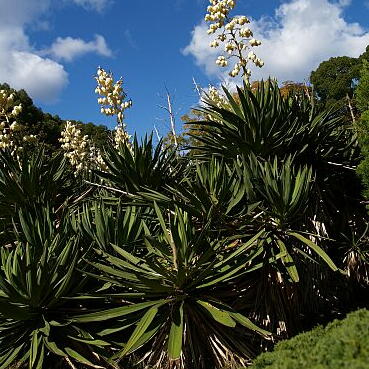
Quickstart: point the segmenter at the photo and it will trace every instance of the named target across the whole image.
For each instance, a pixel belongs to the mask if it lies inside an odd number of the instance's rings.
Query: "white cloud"
[[[57,39],[48,50],[38,50],[33,47],[26,33],[29,26],[46,22],[40,17],[48,11],[53,0],[0,0],[0,83],[5,82],[17,89],[25,89],[33,99],[43,102],[52,102],[56,100],[62,90],[68,83],[68,74],[60,61],[70,61],[79,56],[89,52],[93,52],[105,56],[111,56],[112,52],[108,47],[104,38],[98,34],[90,43],[81,39],[68,37]],[[97,10],[107,2],[103,0],[85,1],[73,0],[85,6],[89,3]]]
[[[91,10],[89,9],[95,10],[99,12],[103,11],[111,2],[111,0],[72,0],[74,3],[83,7],[86,9]]]
[[[51,102],[57,99],[58,95],[68,82],[68,76],[63,66],[47,58],[43,58],[31,52],[23,51],[8,51],[6,56],[0,54],[0,81],[9,83],[14,89],[25,89],[32,97],[45,102]]]
[[[263,45],[254,52],[265,61],[265,66],[261,69],[254,69],[252,79],[266,78],[270,75],[276,77],[279,81],[290,80],[301,81],[308,78],[311,71],[317,67],[320,62],[334,56],[344,55],[358,57],[369,43],[369,32],[357,23],[350,23],[345,20],[343,14],[344,8],[350,5],[350,0],[343,0],[333,3],[327,0],[293,0],[284,3],[277,8],[273,18],[262,18],[253,22],[251,27],[254,31],[255,36],[263,41]],[[202,23],[193,29],[191,42],[183,51],[185,55],[192,55],[198,65],[204,68],[207,74],[227,79],[225,72],[215,65],[216,51],[208,46],[210,37],[206,34],[206,25]]]
[[[54,43],[51,46],[47,53],[53,57],[58,60],[62,60],[70,62],[77,57],[81,56],[87,53],[96,53],[100,55],[109,57],[112,56],[112,52],[109,48],[103,36],[99,35],[95,35],[95,39],[93,41],[87,42],[79,38],[75,38],[69,37],[64,38],[58,37]]]
[[[0,14],[1,26],[3,27],[11,25],[16,26],[22,26],[34,20],[35,17],[37,17],[48,9],[50,5],[50,0],[0,0],[1,11]]]
[[[183,51],[184,55],[192,55],[195,59],[196,64],[204,68],[206,73],[209,75],[221,75],[220,69],[215,63],[215,61],[219,52],[217,49],[209,47],[210,39],[207,33],[207,26],[204,21],[200,25],[196,26],[192,32],[192,38],[190,44],[186,46]]]
[[[17,89],[24,88],[34,98],[46,102],[50,102],[56,99],[60,92],[68,82],[68,75],[62,65],[48,58],[41,57],[31,46],[28,38],[25,32],[25,27],[49,8],[49,0],[0,0],[1,5],[0,20],[0,82],[5,82]]]

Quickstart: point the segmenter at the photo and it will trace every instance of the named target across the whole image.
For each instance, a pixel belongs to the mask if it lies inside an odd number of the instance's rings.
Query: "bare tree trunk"
[[[158,141],[162,140],[161,139],[160,135],[159,134],[158,130],[155,124],[154,123],[154,128]]]
[[[311,91],[311,103],[313,108],[315,107],[314,92],[314,86],[312,83],[311,88],[312,88]]]
[[[169,114],[170,120],[171,129],[174,140],[174,145],[175,143],[176,148],[178,148],[177,135],[176,136],[175,125],[175,117],[173,113],[172,106],[171,97],[167,89],[167,100],[168,108],[167,110]]]
[[[160,108],[165,110],[169,114],[170,126],[170,130],[173,136],[174,144],[177,150],[178,146],[178,141],[176,132],[175,127],[175,115],[173,111],[172,102],[172,98],[166,86],[166,94],[167,104],[166,106],[160,105],[159,106]]]
[[[194,85],[199,97],[201,98],[202,95],[201,90],[201,89],[197,83],[194,77],[193,76],[193,81]]]
[[[352,120],[353,123],[357,122],[356,121],[352,105],[351,100],[348,94],[346,94],[346,98],[348,103],[348,105],[350,112]]]
[[[305,92],[307,96],[311,101],[312,99],[312,94],[310,94],[309,88],[307,84],[306,79],[304,82]]]

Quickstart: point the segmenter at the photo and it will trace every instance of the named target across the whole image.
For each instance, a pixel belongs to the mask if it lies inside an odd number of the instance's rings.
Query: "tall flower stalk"
[[[218,48],[222,43],[224,46],[224,52],[216,59],[216,64],[222,67],[227,67],[231,61],[236,60],[231,71],[228,73],[232,77],[236,77],[242,72],[243,79],[248,82],[251,75],[251,71],[248,67],[248,63],[251,62],[261,68],[265,63],[250,49],[261,45],[261,42],[253,37],[253,32],[247,25],[251,21],[245,16],[237,16],[231,17],[230,12],[235,8],[236,0],[210,0],[210,4],[207,9],[207,13],[204,21],[209,22],[208,35],[216,34],[216,38],[210,43],[210,47]],[[244,54],[248,52],[247,56]]]
[[[95,78],[97,82],[97,86],[95,92],[101,96],[98,99],[98,103],[101,107],[101,113],[107,116],[116,116],[117,120],[114,136],[116,147],[118,147],[120,143],[128,143],[129,145],[130,136],[126,130],[126,125],[124,122],[125,110],[132,106],[132,100],[125,101],[127,96],[123,89],[123,82],[122,77],[114,83],[113,73],[109,72],[106,72],[103,68],[99,67]]]

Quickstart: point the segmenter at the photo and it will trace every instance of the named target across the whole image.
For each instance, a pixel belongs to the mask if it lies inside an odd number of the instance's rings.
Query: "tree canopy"
[[[0,84],[0,90],[8,90],[15,94],[17,104],[22,104],[22,111],[17,119],[19,123],[25,127],[25,133],[35,135],[38,137],[38,141],[44,143],[49,150],[54,151],[60,147],[59,139],[63,128],[66,122],[58,116],[43,112],[41,109],[35,106],[31,98],[24,89],[16,90],[7,84]],[[102,125],[96,125],[90,122],[88,123],[73,120],[73,122],[78,124],[83,134],[89,136],[97,147],[102,148],[109,136],[110,132],[106,126]]]
[[[347,98],[352,99],[354,95],[354,91],[360,78],[360,71],[363,60],[369,60],[369,46],[367,46],[366,51],[357,58],[354,58],[346,56],[333,57],[325,61],[321,62],[317,69],[311,72],[310,81],[313,85],[316,93],[321,103],[326,107],[331,107],[332,105],[345,106],[347,102]]]
[[[356,89],[355,93],[356,101],[358,109],[362,112],[369,110],[369,61],[367,60],[363,60],[362,69],[361,67],[360,76],[360,81]]]

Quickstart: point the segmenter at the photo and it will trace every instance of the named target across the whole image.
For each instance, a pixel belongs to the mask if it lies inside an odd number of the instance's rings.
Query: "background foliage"
[[[350,314],[344,320],[336,320],[325,327],[320,326],[307,333],[303,333],[289,340],[283,341],[276,346],[273,352],[262,354],[255,360],[251,368],[260,369],[291,369],[295,368],[324,369],[349,367],[350,368],[363,368],[367,367],[368,357],[368,330],[369,312],[366,310],[361,310]]]

